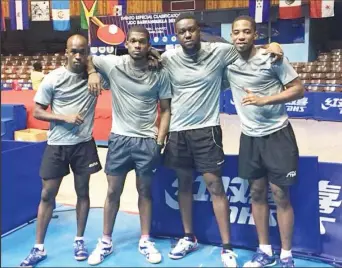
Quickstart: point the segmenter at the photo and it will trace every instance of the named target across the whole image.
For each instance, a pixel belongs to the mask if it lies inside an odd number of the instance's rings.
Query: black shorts
[[[108,143],[108,149],[105,168],[105,174],[112,176],[121,176],[126,174],[130,171],[134,169],[138,177],[151,177],[156,170],[159,163],[160,153],[160,146],[158,146],[156,140],[152,138],[148,138],[130,137],[111,133]]]
[[[224,161],[224,155],[222,141],[222,131],[220,126],[215,126],[213,127],[207,127],[199,129],[179,131],[177,132],[170,132],[167,140],[164,154],[165,156],[164,163],[166,167],[173,169],[182,168],[186,169],[191,168],[203,173],[216,173],[221,171]]]
[[[102,169],[100,161],[98,156],[97,149],[96,145],[93,139],[92,140],[74,145],[47,145],[43,157],[40,169],[40,176],[44,179],[55,179],[64,177],[70,173],[69,165],[73,172],[78,175],[89,175],[97,172]]]
[[[240,138],[239,163],[239,177],[250,180],[259,179],[265,177],[273,184],[280,186],[288,186],[293,184],[296,182],[297,174],[297,169],[299,154],[295,136],[290,122],[286,127],[276,132],[266,136],[260,137],[252,137],[242,134]]]

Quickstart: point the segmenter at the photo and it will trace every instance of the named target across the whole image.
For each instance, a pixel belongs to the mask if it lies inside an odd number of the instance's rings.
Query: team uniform
[[[79,114],[83,116],[84,122],[80,126],[63,122],[51,121],[48,133],[47,146],[44,152],[40,169],[40,175],[44,180],[57,179],[64,177],[70,173],[70,166],[75,175],[89,175],[97,172],[102,169],[97,152],[96,145],[92,136],[94,121],[96,99],[88,92],[88,78],[83,74],[78,74],[71,72],[66,67],[60,67],[46,75],[34,97],[35,102],[45,106],[50,106],[54,114],[68,115]],[[47,257],[45,250],[41,250],[35,247],[31,251],[30,255],[21,263],[21,266],[26,266],[33,267]],[[82,260],[88,258],[88,253],[83,240],[75,240],[74,247],[74,251],[75,259]]]
[[[220,43],[206,43],[202,42],[200,51],[194,56],[190,56],[184,53],[183,48],[178,48],[169,50],[162,54],[163,64],[169,73],[172,86],[171,114],[170,129],[165,148],[164,155],[165,155],[164,164],[168,167],[174,169],[184,168],[185,169],[194,169],[202,173],[211,173],[220,174],[224,160],[224,154],[222,142],[222,134],[219,117],[219,103],[222,81],[222,76],[226,67],[231,64],[238,58],[238,54],[234,46],[230,44]],[[169,258],[178,259],[184,257],[186,254],[196,249],[198,245],[196,241],[191,241],[185,237],[181,239],[169,254]],[[224,251],[222,255],[223,262],[228,266],[232,266],[232,252]]]
[[[298,75],[286,58],[281,61],[272,64],[270,55],[263,55],[263,50],[259,49],[256,55],[247,62],[241,58],[237,60],[227,68],[226,76],[230,84],[235,105],[238,114],[241,121],[242,134],[240,138],[239,161],[239,177],[250,180],[253,180],[265,177],[272,183],[279,186],[289,186],[296,182],[297,167],[299,154],[295,136],[288,119],[285,104],[266,105],[260,107],[253,105],[242,106],[242,98],[247,95],[244,89],[248,89],[258,96],[269,96],[277,94],[282,91],[284,86],[298,77]]]
[[[138,179],[151,178],[160,158],[160,151],[156,141],[156,138],[158,130],[156,125],[158,116],[157,109],[158,100],[171,99],[171,86],[168,75],[164,70],[156,71],[142,71],[134,68],[130,63],[131,59],[129,55],[121,56],[108,55],[93,57],[93,63],[98,71],[107,77],[109,81],[112,94],[112,127],[108,145],[108,151],[105,169],[106,174],[112,176],[122,176],[135,168]],[[108,255],[112,252],[113,248],[112,244],[108,244],[101,240],[95,250],[88,260],[90,264],[98,264]],[[158,252],[150,241],[140,241],[138,250],[148,258],[149,254]]]

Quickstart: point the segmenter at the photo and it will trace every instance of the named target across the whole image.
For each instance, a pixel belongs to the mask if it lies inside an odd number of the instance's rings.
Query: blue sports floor
[[[96,267],[146,267],[150,266],[163,267],[223,267],[220,258],[220,248],[206,245],[201,245],[199,250],[180,260],[171,260],[167,256],[171,246],[175,244],[175,240],[167,239],[155,239],[158,249],[162,252],[163,260],[160,264],[153,265],[145,261],[144,257],[137,250],[139,236],[140,232],[139,221],[139,216],[123,212],[119,212],[113,236],[115,248],[114,253],[105,260],[102,264]],[[74,207],[57,206],[53,218],[49,227],[45,244],[45,248],[48,254],[48,258],[41,263],[38,267],[90,267],[86,262],[77,262],[73,257],[73,240],[75,235],[76,225],[76,219]],[[1,267],[18,267],[21,261],[26,257],[33,245],[35,240],[35,231],[36,223],[34,222],[2,238],[1,245]],[[102,232],[103,212],[103,208],[93,208],[90,210],[85,237],[89,251],[93,250]],[[331,267],[332,266],[319,262],[300,259],[296,259],[296,267]],[[236,249],[239,259],[240,266],[251,258],[253,252],[245,250]]]

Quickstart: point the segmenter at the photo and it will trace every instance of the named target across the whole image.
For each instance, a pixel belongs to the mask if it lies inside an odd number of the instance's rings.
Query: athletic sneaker
[[[147,261],[153,264],[156,264],[161,262],[162,258],[161,254],[155,247],[155,243],[152,242],[148,240],[142,240],[142,238],[139,242],[139,246],[138,249],[141,254],[145,255]]]
[[[99,239],[95,249],[94,250],[91,254],[88,259],[88,264],[91,265],[97,265],[101,263],[105,258],[113,252],[113,246],[112,242],[110,243],[108,243]]]
[[[277,262],[274,256],[270,256],[268,255],[258,248],[257,251],[252,258],[252,260],[245,263],[244,266],[245,267],[268,267],[276,265]]]
[[[176,245],[171,251],[168,255],[170,259],[180,259],[186,256],[187,254],[192,252],[196,250],[198,247],[197,239],[194,240],[196,241],[192,241],[187,237],[183,237],[185,238],[180,239]]]
[[[88,252],[87,248],[86,248],[84,240],[77,240],[75,241],[74,242],[74,256],[77,261],[82,261],[87,259],[89,255]]]
[[[47,255],[45,250],[38,250],[40,249],[33,247],[29,255],[21,262],[20,267],[34,267],[39,263],[47,258]]]
[[[286,258],[280,259],[280,261],[281,267],[286,268],[288,268],[295,267],[293,258],[292,257],[288,257]]]
[[[233,268],[238,267],[237,260],[237,254],[231,250],[229,250],[223,249],[221,253],[221,259],[223,263],[224,267],[231,267]]]

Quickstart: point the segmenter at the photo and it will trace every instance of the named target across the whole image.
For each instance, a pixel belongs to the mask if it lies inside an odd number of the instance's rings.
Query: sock
[[[74,242],[75,241],[81,241],[79,240],[84,241],[84,237],[83,236],[81,237],[75,236]]]
[[[291,250],[287,250],[281,249],[280,259],[289,258],[287,257],[292,257],[292,252]]]
[[[108,235],[103,235],[101,240],[106,243],[109,244],[111,244],[112,240],[112,237]]]
[[[273,256],[272,247],[271,245],[266,245],[260,244],[259,247],[259,249],[265,253],[269,256]]]
[[[39,249],[41,251],[45,250],[44,249],[44,244],[35,244],[34,247],[35,248]]]
[[[228,243],[227,244],[223,244],[222,246],[224,251],[225,250],[231,250],[232,251],[233,250],[231,245]]]
[[[194,234],[190,233],[185,233],[185,236],[184,237],[189,239],[190,241],[195,242],[196,238],[195,238]]]
[[[149,235],[141,235],[141,236],[140,240],[144,241],[148,241],[150,237]]]

